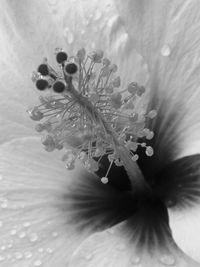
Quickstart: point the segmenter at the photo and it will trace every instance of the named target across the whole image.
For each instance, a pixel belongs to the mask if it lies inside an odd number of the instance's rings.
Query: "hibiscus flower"
[[[1,93],[0,117],[1,123],[0,172],[0,263],[2,267],[53,266],[120,266],[200,266],[198,233],[199,169],[199,107],[198,72],[199,64],[198,51],[199,2],[194,0],[184,2],[177,0],[169,1],[149,0],[111,1],[53,1],[9,1],[3,0],[2,5],[3,14],[0,19],[1,46]],[[157,110],[157,116],[152,120],[148,120],[146,131],[152,136],[144,143],[143,136],[138,136],[138,142],[142,143],[136,151],[136,157],[131,166],[123,150],[119,150],[123,166],[110,165],[107,157],[103,155],[98,171],[91,173],[77,161],[74,170],[67,170],[60,158],[60,151],[47,152],[42,147],[40,138],[26,112],[27,107],[37,106],[38,95],[31,80],[31,73],[40,64],[43,57],[47,57],[51,65],[55,65],[54,49],[61,46],[71,56],[84,46],[87,51],[101,49],[119,68],[122,88],[134,81],[146,90],[142,100],[147,112]],[[115,108],[121,105],[121,97],[115,95],[112,99]],[[120,120],[116,127],[120,127],[124,120]],[[109,169],[108,177],[104,174]]]

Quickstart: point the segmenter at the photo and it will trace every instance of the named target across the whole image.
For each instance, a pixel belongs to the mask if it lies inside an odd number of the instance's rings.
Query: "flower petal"
[[[42,59],[42,57],[47,56],[59,44],[63,44],[62,37],[56,24],[53,20],[50,12],[47,7],[46,1],[36,1],[29,3],[23,0],[18,3],[11,1],[2,1],[1,6],[3,12],[0,19],[0,56],[0,67],[1,71],[0,76],[0,85],[1,89],[0,94],[0,122],[2,126],[0,142],[4,142],[9,140],[14,137],[33,135],[32,125],[26,113],[26,109],[36,101],[36,94],[32,91],[33,85],[31,81],[31,74]]]
[[[121,222],[130,216],[135,210],[135,206],[130,192],[122,192],[107,185],[102,184],[99,177],[88,173],[78,164],[74,171],[67,171],[64,166],[64,162],[61,161],[59,152],[53,152],[49,153],[43,150],[38,138],[34,137],[15,139],[0,146],[0,231],[1,238],[0,243],[0,261],[2,267],[13,266],[27,266],[28,263],[36,264],[41,261],[45,267],[57,264],[61,267],[66,265],[72,252],[82,240],[95,231],[99,231]]]
[[[198,11],[200,6],[199,1],[193,0],[188,0],[183,2],[179,0],[167,1],[163,1],[155,0],[150,3],[146,0],[134,0],[126,1],[116,0],[117,5],[126,29],[128,33],[133,39],[133,43],[144,58],[148,65],[150,73],[150,79],[149,84],[152,93],[150,102],[150,106],[156,108],[162,116],[162,122],[159,118],[160,125],[157,128],[157,138],[163,146],[165,144],[173,148],[173,134],[176,139],[176,146],[175,157],[198,153],[200,148],[199,143],[200,119],[199,121],[200,107],[199,103],[200,93],[199,87],[200,79],[199,72],[200,68],[199,49],[200,38],[198,32],[200,21],[200,15]]]
[[[199,203],[200,197],[200,183],[199,179],[200,175],[200,155],[191,155],[193,156],[188,156],[177,160],[169,164],[156,175],[155,180],[155,184],[154,189],[161,198],[167,203],[168,203],[171,208],[182,209],[194,206]]]
[[[112,228],[103,232],[94,234],[84,241],[78,248],[74,253],[69,265],[71,267],[91,267],[95,266],[102,267],[113,267],[118,266],[129,267],[134,266],[151,267],[149,266],[158,267],[165,266],[196,267],[200,265],[192,260],[188,257],[173,244],[169,246],[167,250],[163,250],[159,248],[154,252],[148,253],[148,251],[144,251],[138,250],[136,245],[137,241],[129,230],[127,226],[127,221]]]
[[[199,202],[198,204],[188,208],[180,210],[181,209],[169,209],[170,225],[175,240],[177,244],[184,252],[195,260],[199,262],[200,262],[200,253],[199,255],[200,247],[200,237],[198,233],[200,232],[200,223],[199,225],[200,217],[200,213]]]
[[[1,237],[0,244],[0,261],[2,267],[13,266],[18,266],[23,267],[32,264],[32,266],[55,266],[56,264],[61,267],[66,265],[71,253],[81,240],[91,232],[93,225],[88,226],[84,230],[80,231],[80,226],[84,221],[75,221],[73,214],[77,212],[71,208],[72,203],[72,199],[66,197],[69,193],[69,186],[80,177],[81,168],[77,167],[75,171],[67,171],[64,166],[57,153],[50,153],[43,151],[39,142],[38,138],[22,138],[5,144],[0,147],[0,170],[1,176],[0,186],[0,233]]]
[[[186,254],[191,256],[194,259],[200,262],[199,251],[199,246],[200,242],[199,237],[197,234],[199,231],[199,222],[198,224],[200,213],[199,214],[200,186],[199,176],[200,168],[200,155],[191,155],[193,156],[188,156],[169,163],[166,167],[156,174],[154,185],[154,189],[157,193],[157,195],[161,197],[169,208],[170,219],[170,223],[175,240],[179,247],[184,250]]]

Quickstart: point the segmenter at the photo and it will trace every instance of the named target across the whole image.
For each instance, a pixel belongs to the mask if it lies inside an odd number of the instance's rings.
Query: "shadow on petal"
[[[133,232],[131,233],[127,227],[127,222],[124,222],[116,226],[100,233],[93,234],[80,245],[74,253],[70,261],[69,267],[91,267],[95,266],[102,267],[129,267],[134,266],[151,267],[171,266],[184,267],[196,267],[200,266],[200,265],[192,260],[188,257],[174,244],[168,244],[168,247],[164,249],[158,246],[153,255],[146,250],[137,250],[137,240],[133,238]]]

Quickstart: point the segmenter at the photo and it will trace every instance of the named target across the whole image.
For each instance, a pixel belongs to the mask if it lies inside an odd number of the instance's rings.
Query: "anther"
[[[64,63],[67,59],[68,57],[67,53],[63,51],[61,51],[57,53],[56,57],[56,61],[60,64]]]
[[[107,177],[103,177],[102,176],[101,181],[103,184],[107,184],[108,182],[108,178]]]
[[[45,79],[39,79],[36,81],[36,85],[37,89],[42,91],[48,88],[49,85],[47,80]]]
[[[58,80],[53,84],[53,90],[57,93],[62,93],[65,89],[66,87],[66,83],[65,85],[64,81]]]
[[[78,70],[78,66],[74,63],[67,63],[64,68],[65,74],[70,76],[75,74]]]
[[[37,70],[41,75],[45,76],[49,75],[49,69],[47,64],[43,63],[44,64],[40,64]]]

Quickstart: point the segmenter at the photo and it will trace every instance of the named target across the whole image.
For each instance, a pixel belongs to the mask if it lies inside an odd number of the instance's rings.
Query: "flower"
[[[114,1],[66,1],[33,1],[20,0],[17,4],[13,1],[2,1],[4,12],[0,22],[1,39],[1,122],[2,128],[0,154],[1,185],[0,194],[0,230],[1,234],[0,249],[0,261],[2,266],[75,266],[200,266],[185,254],[186,253],[198,261],[197,226],[195,222],[198,212],[197,206],[199,191],[198,186],[199,162],[198,133],[199,128],[198,77],[198,24],[200,20],[198,10],[199,1],[187,1],[183,4],[177,0],[170,2],[153,0],[151,6],[146,0]],[[71,55],[83,46],[89,51],[101,48],[110,58],[104,61],[105,66],[114,61],[113,70],[118,66],[121,79],[117,78],[113,82],[116,87],[124,87],[129,83],[128,92],[134,94],[137,87],[135,83],[141,84],[140,95],[147,88],[145,104],[152,119],[144,132],[147,138],[148,147],[147,154],[152,155],[151,146],[156,153],[151,157],[144,155],[144,145],[126,144],[140,156],[133,159],[139,163],[125,164],[128,159],[126,150],[120,150],[126,170],[119,166],[111,166],[108,176],[103,177],[116,153],[103,158],[96,175],[88,172],[78,162],[74,169],[68,171],[60,159],[62,146],[57,147],[51,135],[52,125],[48,123],[37,125],[38,133],[44,129],[49,133],[42,141],[50,153],[42,149],[39,136],[34,130],[25,111],[28,105],[35,106],[37,102],[37,95],[31,90],[33,86],[28,76],[40,63],[43,56],[47,56],[52,67],[54,58],[51,53],[58,46],[63,48]],[[121,107],[122,99],[117,90],[111,102],[116,109]],[[30,113],[34,120],[44,119],[40,110],[35,109]],[[99,50],[90,57],[97,63],[101,62],[102,54]],[[60,79],[58,84],[52,84],[57,92],[67,85]],[[98,95],[90,95],[90,100],[94,104],[99,101]],[[75,71],[71,66],[65,70],[69,76]],[[113,85],[105,88],[108,94],[113,94]],[[189,244],[190,237],[184,239],[186,232],[189,236],[194,232],[193,241]],[[73,160],[73,153],[68,153],[63,159]],[[132,118],[133,125],[138,118],[136,113]],[[140,185],[143,180],[142,186],[133,188],[136,181]],[[182,223],[178,217],[183,215],[186,214]],[[85,57],[81,49],[79,53],[80,58]],[[56,109],[63,105],[57,101]],[[102,147],[98,147],[98,153],[102,154]],[[79,157],[85,158],[84,150]],[[100,182],[100,177],[109,179],[103,179],[104,184]],[[139,140],[144,143],[142,134]],[[158,115],[154,117],[156,108]],[[130,175],[135,171],[138,175]],[[172,228],[171,234],[169,220]]]

